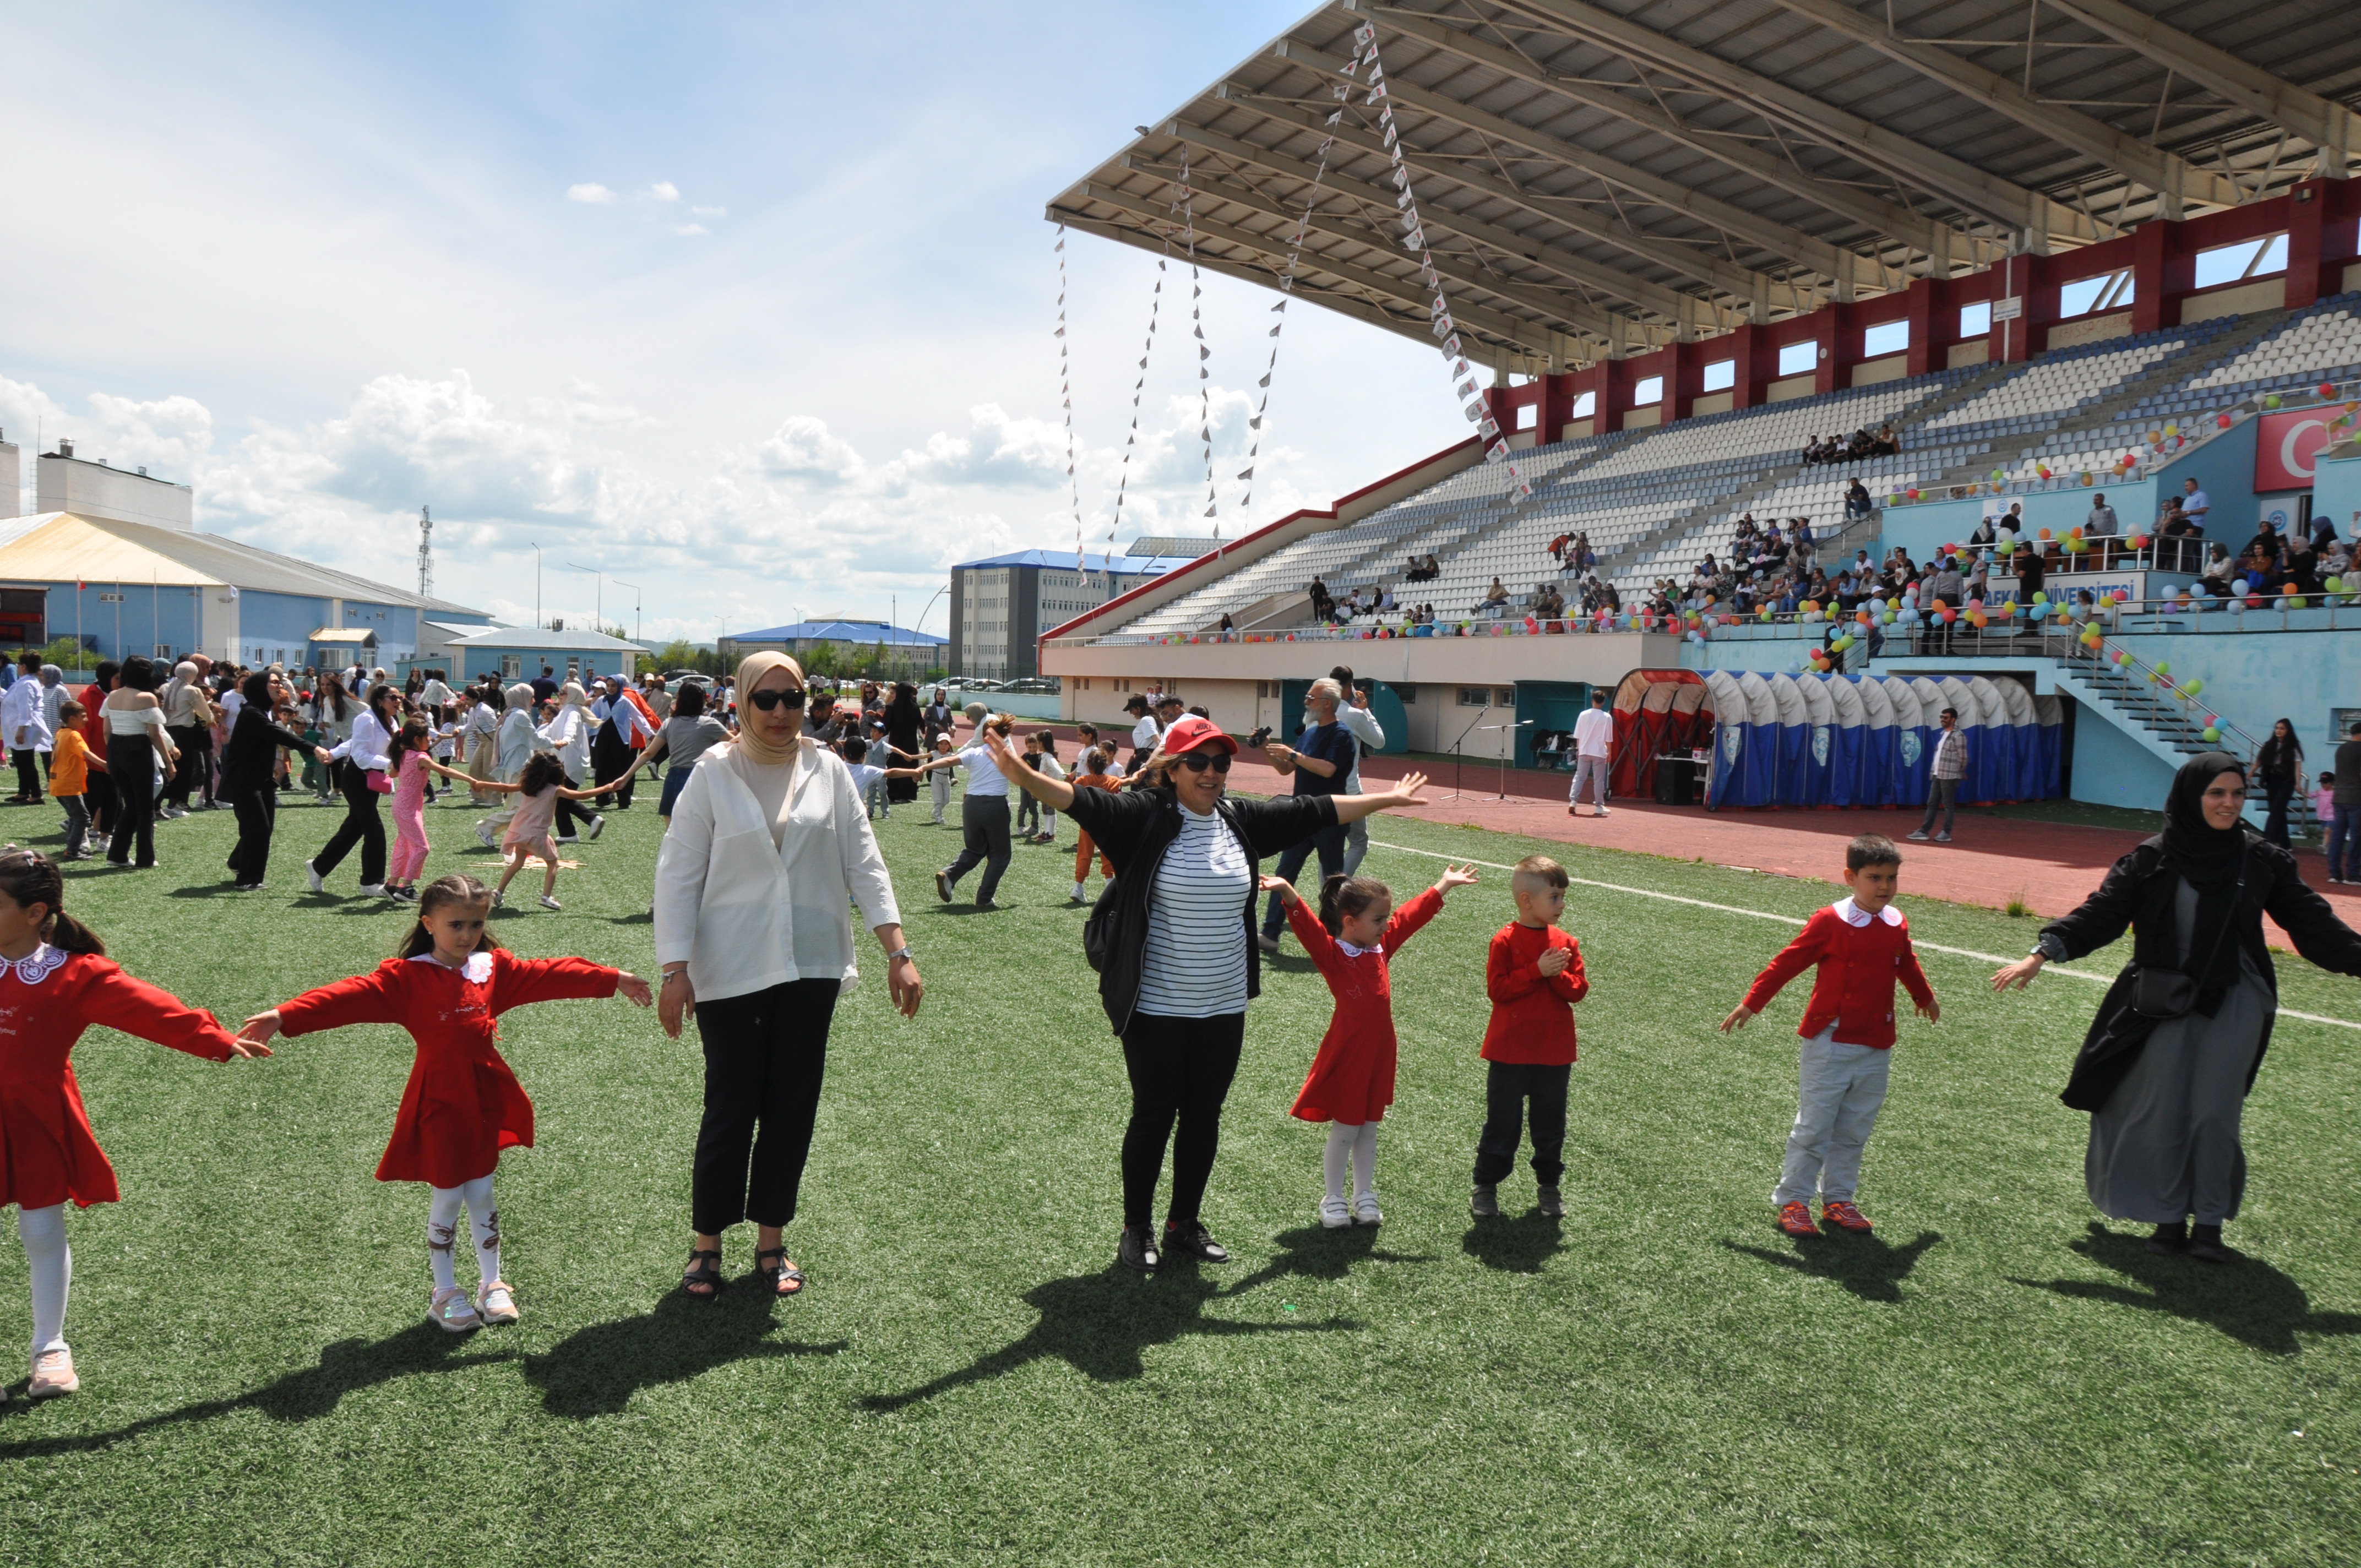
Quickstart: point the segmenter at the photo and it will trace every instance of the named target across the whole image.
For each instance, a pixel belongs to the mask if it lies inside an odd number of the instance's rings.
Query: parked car
[[[1036,676],[1020,678],[1008,683],[1000,689],[1009,693],[1019,694],[1057,695],[1062,690],[1059,677]]]

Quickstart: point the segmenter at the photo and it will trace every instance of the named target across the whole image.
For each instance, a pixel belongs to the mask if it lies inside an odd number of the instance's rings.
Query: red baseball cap
[[[1166,754],[1176,755],[1213,747],[1235,753],[1239,750],[1237,742],[1207,718],[1191,716],[1178,720],[1164,732],[1160,748]]]

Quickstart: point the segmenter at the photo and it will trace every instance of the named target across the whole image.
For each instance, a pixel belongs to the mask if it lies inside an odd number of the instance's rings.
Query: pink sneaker
[[[462,1333],[478,1330],[484,1323],[467,1290],[456,1288],[446,1289],[438,1288],[433,1291],[430,1300],[430,1320],[448,1332]]]
[[[492,1325],[504,1325],[517,1322],[521,1315],[514,1300],[511,1288],[503,1280],[495,1280],[480,1286],[476,1298],[477,1310],[485,1323]]]
[[[79,1390],[79,1380],[70,1351],[60,1348],[42,1353],[33,1358],[27,1393],[29,1398],[39,1399],[71,1394]]]

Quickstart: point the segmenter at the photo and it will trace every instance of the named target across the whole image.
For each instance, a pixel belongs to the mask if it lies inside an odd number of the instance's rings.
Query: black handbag
[[[2194,976],[2177,969],[2145,966],[2136,968],[2130,1003],[2134,1013],[2154,1021],[2169,1021],[2185,1016],[2193,1010],[2199,992],[2199,977],[2209,972],[2232,921],[2225,919],[2203,963]],[[2237,894],[2243,890],[2245,861],[2243,854],[2239,877],[2234,887],[2233,918]]]

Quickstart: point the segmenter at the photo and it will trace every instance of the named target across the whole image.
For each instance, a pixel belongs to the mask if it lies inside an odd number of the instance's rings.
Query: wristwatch
[[[913,958],[912,948],[906,943],[903,947],[887,954],[886,959],[889,963],[896,960]]]

